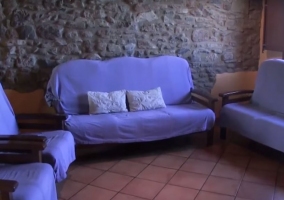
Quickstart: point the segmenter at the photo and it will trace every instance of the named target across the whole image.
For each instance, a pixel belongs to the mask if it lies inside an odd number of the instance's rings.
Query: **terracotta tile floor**
[[[203,144],[204,136],[200,135],[157,142],[137,144],[121,145],[105,151],[91,153],[88,155],[78,157],[77,161],[70,167],[68,174],[68,179],[62,182],[57,185],[58,197],[61,200],[144,200],[146,199],[163,200],[284,200],[284,166],[282,163],[282,154],[273,150],[264,150],[266,147],[255,148],[233,139],[228,139],[226,142],[217,140],[213,146],[207,147]]]

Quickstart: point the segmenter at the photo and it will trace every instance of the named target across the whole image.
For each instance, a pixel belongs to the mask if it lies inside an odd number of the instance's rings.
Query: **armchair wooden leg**
[[[8,192],[1,192],[0,197],[1,200],[13,200],[12,195],[12,193]]]
[[[226,140],[226,128],[222,127],[221,126],[220,133],[220,138],[224,140]]]
[[[212,130],[207,131],[207,146],[209,146],[213,144],[214,136],[214,128],[210,129]]]

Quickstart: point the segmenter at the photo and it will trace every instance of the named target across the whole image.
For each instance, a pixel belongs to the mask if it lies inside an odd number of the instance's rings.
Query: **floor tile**
[[[208,161],[217,162],[219,159],[221,155],[221,153],[208,150],[200,149],[196,150],[193,153],[190,157],[190,158],[195,159],[203,160]]]
[[[179,156],[187,158],[193,153],[194,149],[195,148],[188,148],[186,149],[181,149],[173,150],[167,154],[171,155],[178,156]]]
[[[144,156],[137,156],[133,158],[128,159],[126,159],[130,161],[137,162],[146,164],[150,164],[153,160],[154,162],[154,159],[158,156],[156,155],[148,155]]]
[[[167,155],[161,155],[157,157],[151,164],[152,165],[163,167],[175,169],[179,169],[181,166],[186,160],[186,158],[177,156]]]
[[[214,162],[207,161],[192,159],[188,159],[182,166],[180,170],[190,172],[205,174],[209,175],[212,171],[214,167],[217,164]]]
[[[277,174],[277,172],[264,170],[252,169],[248,169],[243,179],[244,181],[249,182],[264,184],[270,185],[274,186],[276,182]]]
[[[59,198],[66,199],[68,199],[74,195],[86,186],[86,184],[81,183],[67,179],[62,182],[56,184],[57,188],[57,193]]]
[[[226,143],[220,142],[218,143],[216,143],[212,145],[208,146],[205,147],[204,150],[214,152],[220,154],[222,154],[224,151],[226,147]]]
[[[130,182],[121,192],[122,193],[123,193],[135,196],[148,199],[152,199],[161,191],[165,184],[151,181],[136,178]]]
[[[103,171],[86,167],[80,166],[73,170],[68,174],[68,178],[82,183],[89,184],[91,182],[103,173]]]
[[[146,200],[143,198],[141,198],[133,196],[120,193],[119,193],[111,200]]]
[[[160,167],[154,166],[149,166],[143,170],[137,177],[142,179],[146,179],[159,182],[167,183],[172,177],[176,172],[176,170],[167,168]]]
[[[274,191],[274,187],[266,185],[259,184],[246,182],[242,182],[242,183],[238,192],[237,197],[253,200],[271,200],[273,199]]]
[[[218,194],[204,191],[200,191],[195,200],[234,200],[234,197],[231,196]]]
[[[236,195],[238,189],[240,184],[240,181],[238,180],[229,179],[225,178],[210,176],[207,180],[202,188],[203,191],[219,193],[219,194],[232,195]]]
[[[78,164],[74,163],[73,163],[69,166],[68,171],[69,172],[70,172],[79,166]]]
[[[284,198],[284,187],[277,187],[275,191],[274,198],[274,200],[283,200]]]
[[[170,185],[166,185],[163,189],[157,196],[155,199],[156,200],[194,200],[197,195],[199,191],[197,190],[186,188],[181,187],[177,186]]]
[[[258,157],[253,157],[250,162],[249,167],[249,168],[258,169],[266,170],[271,171],[277,171],[279,167],[280,164],[277,162],[276,161],[261,157],[262,158]]]
[[[100,188],[99,188],[92,186],[89,185],[87,186],[71,198],[70,200],[105,200],[109,200],[116,195],[116,192]]]
[[[123,160],[113,166],[109,171],[117,173],[124,175],[127,175],[135,177],[147,166],[146,164],[129,161]]]
[[[108,170],[118,162],[119,161],[103,161],[101,162],[96,162],[85,164],[84,165],[84,166],[92,168],[94,168],[102,170]]]
[[[92,182],[91,185],[107,189],[119,192],[122,188],[126,186],[133,178],[132,177],[123,175],[110,172],[105,172],[105,173]]]
[[[246,148],[242,146],[236,144],[230,143],[232,144],[229,144],[226,148],[225,152],[228,153],[234,154],[236,155],[240,155],[247,156],[251,155],[251,151],[250,151]]]
[[[245,156],[235,155],[231,153],[224,153],[221,158],[219,162],[219,163],[227,165],[230,165],[243,167],[247,167],[248,164],[250,160],[250,156]]]
[[[212,175],[220,177],[229,178],[240,180],[241,180],[243,176],[245,173],[245,168],[231,165],[226,165],[218,163],[213,170],[211,174]]]
[[[201,188],[205,182],[208,176],[208,175],[193,173],[178,171],[170,181],[169,184],[179,186],[186,187],[194,189],[201,189]]]

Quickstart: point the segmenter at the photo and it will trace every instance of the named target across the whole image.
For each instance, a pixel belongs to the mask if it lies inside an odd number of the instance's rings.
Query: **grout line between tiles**
[[[142,170],[135,176],[134,177],[132,176],[133,179],[122,188],[118,193],[119,193],[129,185],[133,180],[139,176],[139,174],[140,174],[149,166],[150,166],[151,163],[155,161],[153,160],[155,160],[161,155],[163,154],[161,153],[159,154],[158,154],[156,158],[151,161],[151,162],[147,164],[143,163],[146,165],[143,169],[144,170]],[[112,199],[111,197],[111,200],[115,197],[115,195]],[[132,162],[134,161],[129,161]],[[130,195],[133,196],[135,195]],[[139,196],[134,196],[137,197]],[[123,194],[125,194],[124,192]],[[127,193],[126,195],[128,195]],[[139,198],[141,198],[140,196]]]
[[[236,199],[237,197],[237,196],[243,182],[243,180],[246,174],[248,169],[249,169],[249,166],[252,160],[252,156],[250,154],[249,162],[248,162],[246,167],[245,170],[245,171],[240,181],[239,187],[237,189],[235,196]]]
[[[217,162],[215,162],[215,164],[208,176],[202,186],[199,190],[199,191],[194,199],[196,199],[201,191],[202,191],[202,189],[207,181],[211,175],[211,174],[220,160],[225,151],[224,149],[224,151],[220,157],[219,158]]]
[[[274,200],[276,192],[278,179],[278,175],[280,174],[281,164],[279,161],[279,166],[278,166],[276,178],[275,183],[273,195],[273,198],[272,199]]]
[[[176,168],[176,171],[173,175],[164,185],[158,193],[154,196],[153,200],[158,196],[161,192],[169,183],[172,179],[177,173],[177,171],[178,173],[180,169],[185,163],[193,153],[196,149],[193,150],[193,151],[185,160],[180,166],[177,170]]]
[[[90,186],[97,187],[89,184],[91,183],[98,178],[107,172],[108,170],[105,171],[105,170],[100,169],[100,172],[101,171],[103,171],[103,173],[98,176],[99,177],[94,178],[91,182],[87,184],[86,183],[82,183],[80,182],[72,179],[68,179],[73,181],[76,182],[81,183],[81,184],[85,184],[85,186],[69,198],[67,199],[69,200],[81,191],[88,186]],[[90,168],[93,169],[95,168]],[[106,188],[101,188],[104,189]],[[108,190],[111,191],[113,190]],[[99,169],[97,169],[98,171]]]
[[[82,188],[69,198],[67,199],[69,200],[81,191],[89,185],[87,184]]]

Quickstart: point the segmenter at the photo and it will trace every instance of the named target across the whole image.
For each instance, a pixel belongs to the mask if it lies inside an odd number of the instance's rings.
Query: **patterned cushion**
[[[126,92],[127,98],[129,105],[130,111],[138,111],[156,109],[161,108],[165,108],[166,106],[162,95],[161,88],[159,87],[154,89],[146,91],[128,91]]]
[[[105,92],[98,92],[90,91],[86,94],[88,94],[89,110],[89,114],[98,114],[109,113],[122,112],[126,112],[128,111],[126,105],[126,91],[124,90],[119,90],[121,91]]]

